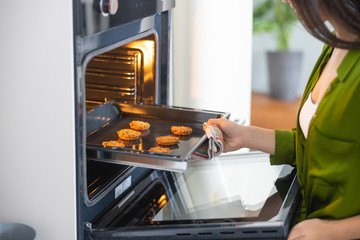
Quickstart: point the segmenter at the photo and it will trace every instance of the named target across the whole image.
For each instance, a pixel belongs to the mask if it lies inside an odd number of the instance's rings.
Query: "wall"
[[[50,1],[42,0],[36,1],[18,0],[14,9],[14,1],[0,1],[0,30],[1,34],[0,55],[0,113],[0,222],[20,222],[32,226],[37,234],[36,240],[71,240],[76,238],[75,159],[74,75],[73,50],[72,1],[68,0],[60,1]]]
[[[252,34],[252,1],[226,0],[178,0],[174,12],[174,105],[230,112],[234,121],[236,119],[250,123],[251,85],[251,56]]]

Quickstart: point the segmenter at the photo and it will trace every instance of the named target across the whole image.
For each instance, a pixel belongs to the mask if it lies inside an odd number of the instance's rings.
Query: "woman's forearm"
[[[243,126],[224,118],[220,118],[216,119],[209,119],[207,123],[209,126],[214,125],[219,127],[223,134],[224,140],[224,152],[228,152],[237,150],[243,148],[248,148],[274,154],[275,148],[275,131],[273,130],[252,126]]]
[[[244,147],[248,148],[265,152],[270,154],[274,154],[275,152],[275,131],[270,129],[268,129],[252,126],[244,126],[243,136],[244,142]]]
[[[360,215],[355,216],[337,220],[324,220],[316,218],[308,219],[301,222],[295,225],[292,229],[289,235],[288,240],[302,239],[315,239],[338,240],[343,240],[360,239]]]
[[[329,226],[329,230],[334,237],[334,239],[360,239],[360,215],[355,216],[343,219],[336,220],[332,220],[328,221]]]

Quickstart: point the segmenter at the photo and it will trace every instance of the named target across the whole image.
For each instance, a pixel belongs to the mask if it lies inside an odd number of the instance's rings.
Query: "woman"
[[[210,119],[207,124],[219,126],[224,135],[224,152],[232,151],[245,147],[270,153],[270,160],[272,164],[289,164],[296,165],[303,201],[298,214],[297,223],[290,232],[289,239],[360,239],[360,44],[359,40],[360,30],[360,0],[282,0],[292,6],[301,22],[310,33],[325,43],[323,51],[316,64],[305,89],[298,116],[297,128],[293,130],[272,130],[249,126],[242,126],[225,119]],[[328,30],[324,21],[329,21],[335,30],[335,34]]]

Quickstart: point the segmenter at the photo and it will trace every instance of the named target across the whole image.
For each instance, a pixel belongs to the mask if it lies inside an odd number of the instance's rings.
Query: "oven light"
[[[167,202],[166,198],[165,200],[160,203],[159,205],[159,209],[161,209]]]
[[[136,56],[139,58],[143,57],[143,66],[144,80],[143,78],[144,83],[152,81],[154,77],[153,69],[153,65],[155,58],[155,41],[153,40],[142,40],[140,41],[136,41],[128,44],[129,47],[133,47],[138,49],[143,53]]]
[[[164,194],[158,199],[157,203],[158,202],[159,205],[162,201],[166,200],[166,195]]]

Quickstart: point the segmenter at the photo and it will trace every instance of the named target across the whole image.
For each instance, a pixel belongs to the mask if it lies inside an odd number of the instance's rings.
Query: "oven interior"
[[[156,72],[155,60],[156,58],[156,48],[155,35],[153,34],[146,37],[136,40],[114,49],[98,55],[93,58],[88,62],[85,73],[86,85],[86,105],[88,110],[92,109],[93,107],[108,101],[125,102],[154,103],[156,96],[155,86]]]

